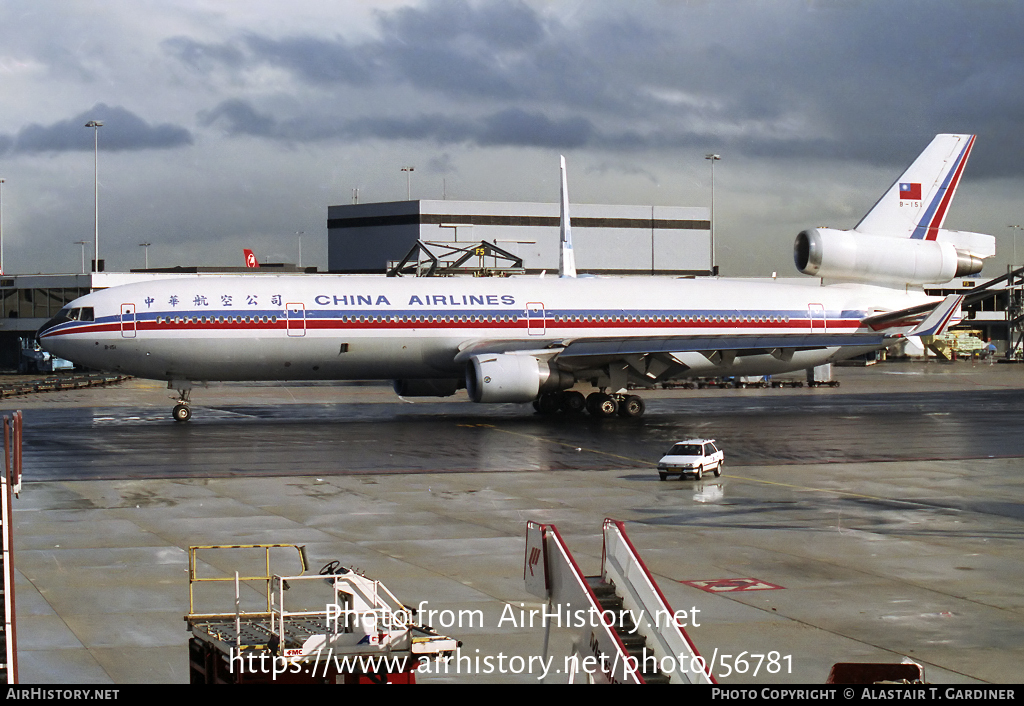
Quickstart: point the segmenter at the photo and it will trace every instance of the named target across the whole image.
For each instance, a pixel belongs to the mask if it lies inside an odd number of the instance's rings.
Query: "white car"
[[[660,460],[658,464],[659,477],[663,482],[671,474],[678,474],[681,478],[687,475],[691,475],[699,481],[707,471],[712,471],[717,478],[721,475],[724,462],[724,453],[718,449],[713,439],[691,439],[685,441],[677,442]]]

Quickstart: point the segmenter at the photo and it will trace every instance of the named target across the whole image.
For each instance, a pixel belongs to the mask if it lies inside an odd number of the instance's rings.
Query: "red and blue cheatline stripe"
[[[914,239],[935,240],[944,220],[949,206],[963,172],[966,162],[974,143],[976,136],[972,135],[956,160],[954,168],[950,170],[911,236]]]

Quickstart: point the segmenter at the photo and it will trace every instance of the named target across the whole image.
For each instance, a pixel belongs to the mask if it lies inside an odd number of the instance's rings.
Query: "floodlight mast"
[[[93,272],[99,271],[98,229],[98,129],[104,125],[102,121],[91,120],[84,125],[94,129],[94,245]]]
[[[710,252],[711,260],[711,274],[716,276],[717,272],[715,262],[715,234],[714,201],[714,165],[716,161],[720,161],[721,157],[717,154],[709,153],[704,157],[711,162],[711,224]]]

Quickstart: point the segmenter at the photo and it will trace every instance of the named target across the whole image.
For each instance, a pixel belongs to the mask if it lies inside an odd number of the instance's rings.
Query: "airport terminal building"
[[[468,245],[485,241],[497,249],[522,261],[520,270],[530,274],[557,272],[559,259],[559,203],[525,203],[415,200],[411,201],[330,206],[328,213],[328,268],[330,272],[350,274],[384,274],[420,242]],[[611,275],[707,275],[711,273],[711,226],[709,208],[699,207],[628,206],[573,204],[570,208],[572,236],[577,268],[580,273]]]

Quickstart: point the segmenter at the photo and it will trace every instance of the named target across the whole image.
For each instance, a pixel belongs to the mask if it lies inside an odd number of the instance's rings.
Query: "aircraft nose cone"
[[[37,331],[35,337],[37,343],[44,345],[45,342],[44,337],[51,331],[61,324],[70,320],[67,310],[63,310],[42,325]]]

